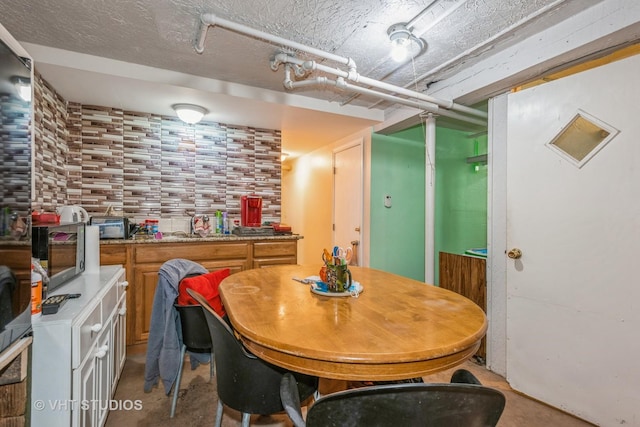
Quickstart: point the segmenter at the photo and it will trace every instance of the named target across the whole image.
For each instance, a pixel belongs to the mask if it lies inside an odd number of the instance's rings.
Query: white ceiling
[[[481,60],[602,1],[598,0],[342,0],[112,0],[106,1],[50,0],[2,0],[1,22],[33,57],[38,70],[66,100],[174,116],[171,104],[187,102],[202,105],[210,111],[204,120],[282,130],[283,150],[298,155],[383,121],[397,106],[369,96],[357,96],[334,89],[312,89],[288,91],[283,87],[283,70],[271,71],[269,60],[283,47],[218,27],[209,27],[203,54],[198,54],[193,48],[201,13],[212,13],[231,21],[341,56],[353,58],[361,75],[428,94],[430,86],[472,66]],[[410,21],[426,10],[414,26],[414,33],[427,43],[427,51],[401,67],[390,59],[387,30],[392,24]],[[337,65],[308,54],[296,52],[303,59],[313,59],[333,67]]]

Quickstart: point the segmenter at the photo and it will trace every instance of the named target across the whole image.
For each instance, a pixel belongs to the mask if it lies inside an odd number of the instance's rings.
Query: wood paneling
[[[486,312],[486,259],[477,257],[440,252],[439,257],[439,286],[445,289],[451,290],[468,298],[482,308]],[[486,338],[483,338],[480,348],[476,354],[484,359],[486,358]]]

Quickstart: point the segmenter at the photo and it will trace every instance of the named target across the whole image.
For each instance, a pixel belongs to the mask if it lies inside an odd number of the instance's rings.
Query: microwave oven
[[[44,294],[51,292],[60,286],[84,272],[85,268],[85,239],[86,225],[82,222],[53,225],[33,225],[32,230],[32,256],[37,258],[47,274],[48,280]]]

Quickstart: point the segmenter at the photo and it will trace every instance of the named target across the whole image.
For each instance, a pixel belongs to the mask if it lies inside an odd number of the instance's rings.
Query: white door
[[[600,425],[640,425],[640,372],[637,361],[640,350],[640,147],[640,56],[635,56],[507,96],[507,249],[518,248],[522,253],[521,259],[507,260],[507,378],[514,389]],[[558,141],[579,160],[585,154],[586,162],[575,161],[547,144],[578,114],[603,126],[611,125],[610,135],[620,132],[604,146],[589,152],[588,140],[606,137],[607,133],[591,129],[582,121],[577,125],[580,137]]]
[[[337,149],[333,152],[334,175],[334,244],[344,248],[352,246],[352,242],[357,242],[355,260],[360,266],[361,254],[361,229],[363,210],[362,202],[363,184],[363,162],[362,139],[353,143]]]

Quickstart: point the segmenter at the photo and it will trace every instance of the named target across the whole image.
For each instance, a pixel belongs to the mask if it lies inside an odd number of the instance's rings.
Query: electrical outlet
[[[388,195],[388,194],[384,196],[384,205],[386,208],[390,208],[392,206],[392,202],[391,195]]]

